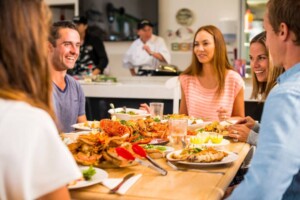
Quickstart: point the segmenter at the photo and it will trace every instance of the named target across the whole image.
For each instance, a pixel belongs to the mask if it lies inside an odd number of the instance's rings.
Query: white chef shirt
[[[147,53],[147,51],[143,49],[144,43],[140,40],[142,39],[136,39],[127,51],[123,59],[123,67],[130,69],[132,68],[141,67],[139,66],[149,67],[153,69],[160,65],[160,61]],[[170,52],[169,51],[165,43],[163,38],[160,37],[153,34],[151,38],[146,43],[153,52],[160,53],[164,58],[167,64],[170,64],[171,60]]]

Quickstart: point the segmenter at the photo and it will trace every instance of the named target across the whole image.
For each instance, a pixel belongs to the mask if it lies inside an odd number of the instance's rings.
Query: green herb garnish
[[[92,176],[96,174],[96,170],[92,167],[94,166],[91,166],[87,169],[82,171],[82,174],[85,180],[91,180]]]
[[[156,149],[162,151],[166,151],[167,148],[165,146],[161,146],[148,144],[144,146],[144,149]]]

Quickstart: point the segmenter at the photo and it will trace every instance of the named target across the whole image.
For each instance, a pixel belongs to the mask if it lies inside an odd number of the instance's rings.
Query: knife
[[[155,167],[160,169],[160,173],[163,175],[167,175],[168,172],[153,160],[146,152],[142,147],[137,144],[133,144],[132,146],[132,150],[137,154],[144,158],[145,158]]]
[[[167,171],[161,168],[155,166],[138,158],[135,158],[129,151],[124,148],[120,147],[117,147],[116,150],[117,154],[125,159],[133,161],[135,161],[140,164],[144,166],[148,167],[159,172],[159,173],[163,175],[167,175]]]

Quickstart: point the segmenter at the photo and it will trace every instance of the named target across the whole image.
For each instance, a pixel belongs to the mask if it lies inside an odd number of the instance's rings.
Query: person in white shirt
[[[170,53],[165,43],[164,39],[160,37],[153,34],[153,24],[148,20],[143,19],[139,22],[137,26],[137,33],[139,38],[135,40],[127,51],[123,59],[123,67],[128,68],[132,76],[139,75],[149,75],[162,63],[166,64],[170,64],[171,60]],[[139,68],[138,72],[136,72],[136,68]]]
[[[2,0],[0,8],[0,21],[6,31],[0,31],[0,131],[1,144],[0,146],[0,200],[16,200],[23,199],[27,200],[36,199],[71,199],[67,187],[68,183],[81,177],[82,175],[71,154],[60,138],[55,123],[55,117],[52,104],[52,84],[49,66],[47,59],[48,40],[51,17],[50,10],[43,1],[30,0],[20,1]]]

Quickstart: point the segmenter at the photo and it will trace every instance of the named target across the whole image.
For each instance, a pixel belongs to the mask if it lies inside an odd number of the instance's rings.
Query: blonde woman
[[[234,117],[232,116],[244,117],[244,84],[243,80],[238,73],[234,71],[228,60],[225,41],[219,29],[211,25],[199,27],[194,37],[192,61],[189,67],[181,74],[179,78],[181,85],[181,93],[180,114],[184,114],[195,117],[210,120],[217,120],[220,118]]]
[[[251,98],[260,101],[259,104],[266,100],[267,97],[272,88],[276,85],[276,81],[279,75],[283,73],[284,69],[280,67],[274,67],[267,47],[265,43],[266,41],[266,32],[262,32],[253,38],[250,43],[250,65],[252,69],[253,90],[252,91]],[[230,133],[229,136],[238,140],[242,142],[246,142],[252,145],[257,145],[257,140],[259,128],[259,124],[251,117],[247,116],[246,118],[240,120],[237,124],[230,127],[229,128]]]
[[[1,143],[0,148],[0,199],[4,200],[9,199],[70,199],[68,190],[66,186],[69,182],[82,176],[72,156],[61,140],[54,122],[54,115],[52,107],[51,80],[49,68],[47,60],[47,43],[50,19],[50,11],[43,1],[39,0],[14,1],[8,0],[2,0],[0,4],[0,21],[3,28],[0,34],[0,132]]]

